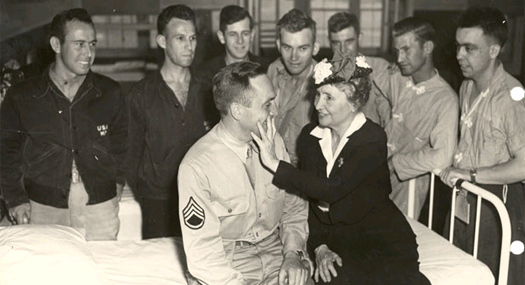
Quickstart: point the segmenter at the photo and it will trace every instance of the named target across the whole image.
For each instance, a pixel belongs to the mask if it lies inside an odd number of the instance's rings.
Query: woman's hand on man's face
[[[262,163],[269,169],[274,172],[276,171],[280,160],[276,157],[275,148],[275,141],[274,141],[276,130],[275,125],[275,121],[273,116],[268,116],[266,120],[266,131],[262,126],[261,122],[257,122],[257,126],[259,131],[260,137],[252,132],[251,135],[253,139],[256,143],[258,147]]]

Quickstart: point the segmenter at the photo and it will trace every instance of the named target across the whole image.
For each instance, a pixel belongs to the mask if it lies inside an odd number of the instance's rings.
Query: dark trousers
[[[335,266],[338,274],[329,284],[410,284],[417,285],[422,284],[429,285],[430,281],[419,271],[419,267],[416,237],[401,211],[389,200],[386,206],[377,209],[375,213],[369,213],[363,221],[355,225],[335,224],[328,225],[323,223],[310,210],[309,223],[310,229],[315,228],[316,236],[310,236],[309,243],[311,257],[315,260],[314,245],[325,244],[343,259],[343,267]],[[321,281],[317,284],[326,284]]]
[[[165,237],[181,237],[182,233],[179,220],[178,201],[178,194],[177,189],[166,189],[165,192],[170,193],[171,197],[161,199],[153,197],[148,197],[147,193],[151,193],[151,190],[145,181],[139,178],[136,183],[136,188],[134,192],[137,195],[134,197],[140,197],[139,202],[141,206],[142,218],[142,235],[143,239],[147,239]]]
[[[486,264],[491,270],[496,280],[498,279],[501,247],[501,225],[499,217],[495,208],[489,203],[483,200],[481,208],[479,240],[478,259]],[[520,241],[525,243],[525,190],[523,184],[519,183],[508,185],[508,192],[505,206],[506,206],[510,219],[512,232],[511,241]],[[468,193],[467,200],[470,205],[470,220],[468,225],[460,220],[455,218],[454,239],[454,244],[468,253],[473,253],[473,248],[477,199],[475,195]],[[508,281],[509,285],[520,285],[525,284],[525,253],[518,255],[511,253],[509,266]],[[491,192],[503,200],[503,185],[478,185]],[[448,225],[445,231],[448,238]]]
[[[143,221],[142,230],[143,239],[147,239],[163,237],[171,237],[175,236],[179,237],[182,236],[179,220],[178,207],[178,201],[163,199],[158,199],[142,198],[141,208]]]
[[[439,234],[448,239],[448,235],[445,236],[444,231],[451,205],[452,189],[445,184],[436,176],[434,187],[434,202],[433,209],[432,230]],[[429,207],[430,191],[421,211],[418,221],[424,225],[428,226]]]

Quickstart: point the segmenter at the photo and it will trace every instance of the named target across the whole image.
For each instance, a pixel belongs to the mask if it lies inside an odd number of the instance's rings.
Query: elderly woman
[[[337,284],[431,284],[419,271],[418,254],[415,236],[404,216],[389,198],[391,187],[387,162],[386,134],[381,127],[366,118],[360,109],[367,102],[371,86],[369,76],[371,72],[363,58],[357,58],[355,71],[348,77],[342,67],[337,73],[330,70],[331,64],[325,60],[318,64],[315,74],[317,93],[314,105],[318,113],[319,124],[310,124],[304,127],[298,141],[298,150],[300,169],[276,158],[272,147],[275,127],[271,118],[266,123],[266,131],[258,124],[262,137],[251,134],[259,147],[262,162],[274,173],[273,183],[281,188],[300,192],[309,198],[310,204],[309,222],[310,234],[308,245],[310,250],[314,250],[316,263],[315,280]]]

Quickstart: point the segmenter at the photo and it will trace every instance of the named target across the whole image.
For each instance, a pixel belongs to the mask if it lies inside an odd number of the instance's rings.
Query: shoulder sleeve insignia
[[[184,208],[182,212],[184,220],[185,225],[189,228],[194,230],[199,229],[204,225],[205,218],[205,214],[204,209],[192,198],[194,197],[190,197],[188,203]]]

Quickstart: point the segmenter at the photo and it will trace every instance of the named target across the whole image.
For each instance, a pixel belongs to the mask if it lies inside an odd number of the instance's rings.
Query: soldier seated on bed
[[[62,12],[54,17],[50,27],[50,44],[55,54],[55,61],[41,76],[21,82],[9,89],[1,107],[1,155],[1,188],[11,216],[19,224],[58,224],[86,229],[86,240],[115,240],[119,229],[118,202],[125,180],[124,172],[121,168],[126,149],[127,127],[125,102],[118,83],[104,76],[91,72],[90,68],[95,58],[96,35],[94,24],[86,10],[77,8]]]
[[[278,188],[272,184],[272,174],[262,166],[253,148],[251,132],[258,133],[257,122],[263,122],[272,114],[275,95],[272,85],[260,64],[249,62],[239,62],[226,66],[213,78],[213,95],[217,108],[221,113],[221,121],[189,150],[181,164],[178,177],[180,202],[179,207],[184,246],[189,272],[200,282],[207,284],[278,284],[302,284],[313,281],[309,278],[313,268],[306,254],[308,203],[301,197]],[[281,137],[277,137],[275,147],[280,159],[289,160]]]

